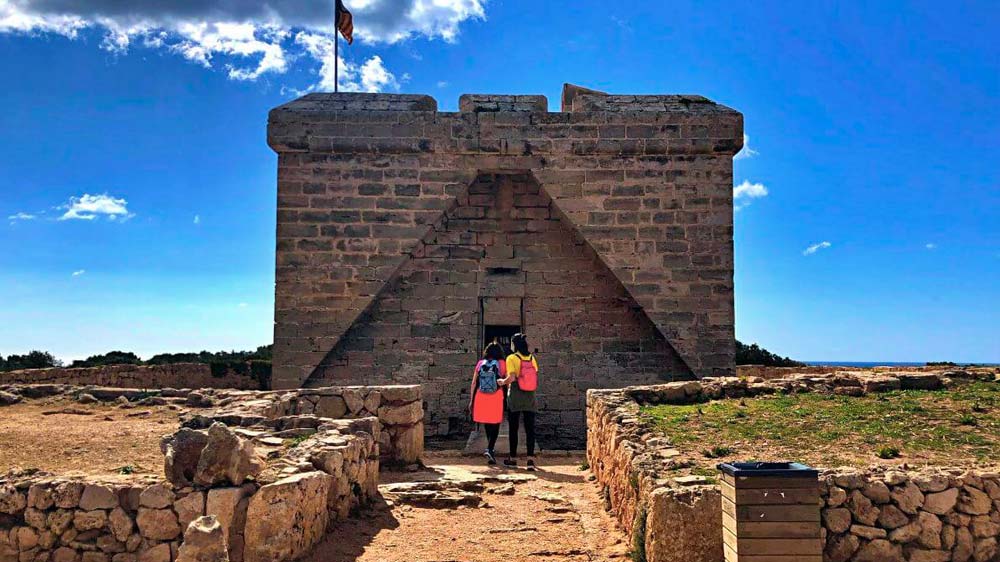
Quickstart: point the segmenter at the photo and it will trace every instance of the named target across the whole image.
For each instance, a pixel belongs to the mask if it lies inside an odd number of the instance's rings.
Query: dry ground
[[[162,474],[163,457],[158,446],[161,436],[174,432],[179,424],[179,414],[165,407],[155,406],[124,409],[102,404],[81,404],[66,400],[31,400],[0,409],[0,474],[13,467],[38,469],[61,475],[121,475],[123,467],[130,467],[135,475]],[[50,413],[60,411],[77,413]]]
[[[628,546],[623,535],[603,508],[597,485],[587,480],[590,472],[579,469],[584,456],[540,457],[540,470],[533,472],[486,467],[478,458],[459,457],[443,453],[430,453],[424,458],[430,469],[414,473],[382,472],[382,483],[474,478],[476,474],[504,474],[535,475],[535,479],[515,483],[513,495],[498,495],[487,492],[504,484],[488,483],[482,497],[485,503],[477,507],[435,508],[380,504],[355,519],[339,524],[315,550],[306,562],[512,562],[526,560],[544,562],[625,561]]]

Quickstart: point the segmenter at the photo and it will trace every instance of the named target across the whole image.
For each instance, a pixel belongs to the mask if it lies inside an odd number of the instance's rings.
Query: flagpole
[[[334,34],[335,50],[335,85],[334,91],[336,94],[339,90],[339,32],[338,28],[339,24],[339,11],[337,8],[337,3],[335,3],[335,18],[333,34]]]

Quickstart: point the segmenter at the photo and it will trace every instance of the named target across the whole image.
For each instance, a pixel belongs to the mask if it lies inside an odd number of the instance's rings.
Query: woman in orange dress
[[[503,386],[509,382],[507,375],[504,350],[501,345],[496,342],[491,342],[484,350],[482,359],[478,361],[475,367],[470,392],[471,397],[469,407],[474,422],[483,424],[488,440],[488,445],[485,455],[490,465],[496,465],[494,448],[499,434],[499,430],[503,419],[504,401],[504,395]]]

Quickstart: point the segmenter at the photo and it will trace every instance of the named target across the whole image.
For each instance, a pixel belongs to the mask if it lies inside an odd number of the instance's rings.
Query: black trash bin
[[[721,472],[723,535],[726,562],[822,562],[823,548],[821,537],[819,481],[817,471],[800,463],[788,462],[740,462],[719,464],[718,468]]]

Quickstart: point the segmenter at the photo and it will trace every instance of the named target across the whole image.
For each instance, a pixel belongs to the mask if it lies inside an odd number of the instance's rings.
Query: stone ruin
[[[560,112],[550,112],[544,95],[462,95],[459,112],[438,112],[435,99],[421,95],[355,94],[310,94],[271,111],[267,140],[278,155],[277,243],[273,388],[291,388],[343,384],[423,384],[428,435],[464,432],[470,372],[485,343],[524,331],[539,354],[545,382],[540,388],[539,432],[547,446],[583,443],[586,390],[734,374],[732,156],[742,148],[742,114],[697,95],[611,95],[566,85]]]
[[[299,559],[318,543],[330,526],[376,498],[381,464],[415,464],[423,453],[422,402],[418,386],[346,387],[277,392],[165,389],[153,392],[132,389],[51,385],[0,385],[0,406],[49,398],[128,405],[162,405],[185,409],[181,428],[163,439],[164,477],[70,477],[16,468],[0,475],[0,562],[276,562]]]

